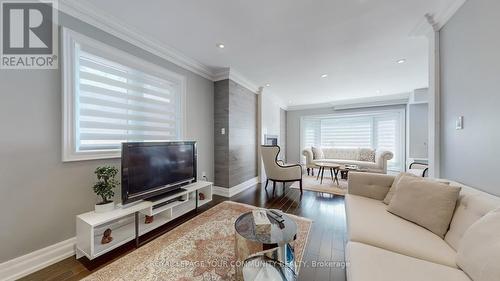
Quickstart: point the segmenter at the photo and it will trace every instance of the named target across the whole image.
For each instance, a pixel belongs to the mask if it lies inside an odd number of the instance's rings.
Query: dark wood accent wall
[[[215,185],[229,188],[240,184],[257,176],[257,94],[231,80],[223,80],[215,82],[215,99],[214,104],[215,118]],[[220,134],[223,127],[226,130],[225,135]]]
[[[222,187],[229,187],[229,139],[228,135],[229,121],[229,80],[222,80],[214,83],[214,150],[214,185]],[[226,134],[221,134],[222,127],[226,130]]]
[[[257,176],[257,95],[248,89],[230,80],[229,83],[229,186],[232,187],[251,179]]]

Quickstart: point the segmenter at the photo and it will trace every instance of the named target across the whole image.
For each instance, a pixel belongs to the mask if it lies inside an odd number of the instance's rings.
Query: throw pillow
[[[397,189],[398,184],[401,178],[405,176],[418,178],[419,177],[415,175],[410,173],[399,173],[395,178],[388,193],[387,193],[385,198],[384,198],[383,202],[387,205],[389,204],[393,196]]]
[[[360,161],[375,162],[376,152],[374,149],[368,148],[362,148],[360,149],[359,150],[359,155],[358,160]]]
[[[496,209],[488,213],[473,224],[469,228],[464,234],[458,249],[457,256],[457,264],[472,280],[479,281],[495,281],[500,279],[500,269],[499,265],[500,257],[500,209]]]
[[[450,224],[461,188],[441,183],[435,181],[425,180],[420,178],[408,177],[403,176],[398,183],[398,188],[388,206],[387,210],[392,213],[398,216],[415,223],[429,230],[443,239],[447,231]]]
[[[324,159],[324,154],[321,148],[313,147],[312,146],[313,158],[314,159]]]

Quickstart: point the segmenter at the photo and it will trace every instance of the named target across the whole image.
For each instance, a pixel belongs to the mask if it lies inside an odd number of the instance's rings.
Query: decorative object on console
[[[203,193],[199,193],[199,200],[205,200],[205,194]]]
[[[115,206],[112,200],[114,193],[113,189],[117,186],[118,182],[115,178],[118,172],[117,168],[109,166],[103,166],[96,169],[94,173],[96,174],[98,181],[94,184],[93,189],[94,193],[102,198],[102,202],[95,205],[95,212],[100,213],[105,212],[113,210]]]
[[[145,215],[145,224],[149,224],[153,222],[154,220],[154,216]]]
[[[104,231],[103,236],[101,240],[101,244],[107,244],[113,241],[113,237],[111,236],[112,232],[113,231],[109,228]]]

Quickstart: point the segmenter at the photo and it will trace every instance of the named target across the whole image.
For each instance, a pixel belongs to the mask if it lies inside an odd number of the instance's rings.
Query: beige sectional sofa
[[[371,150],[366,148],[356,148],[352,149],[344,148],[317,148],[320,150],[323,157],[315,157],[312,147],[308,147],[301,152],[306,159],[306,168],[311,170],[318,167],[314,164],[317,162],[326,162],[338,164],[345,164],[356,165],[364,171],[376,173],[387,173],[387,162],[393,158],[393,153],[388,151],[378,151],[372,150],[374,155],[373,159],[371,161],[363,160],[362,153]]]
[[[449,229],[444,239],[422,227],[392,214],[386,210],[387,206],[382,202],[394,181],[395,176],[367,173],[351,173],[349,177],[348,192],[346,199],[346,206],[348,241],[346,248],[347,276],[348,281],[452,281],[472,280],[467,274],[458,267],[456,262],[457,252],[463,235],[468,228],[487,213],[500,207],[500,198],[454,182],[449,184],[462,187]]]

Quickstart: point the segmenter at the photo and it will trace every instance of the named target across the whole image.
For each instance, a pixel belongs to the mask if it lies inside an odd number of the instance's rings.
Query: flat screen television
[[[178,141],[174,142],[145,142],[123,143],[122,148],[121,166],[122,168],[122,201],[124,205],[138,200],[150,198],[174,191],[189,183],[196,182],[197,178],[197,157],[196,142],[192,141]]]

